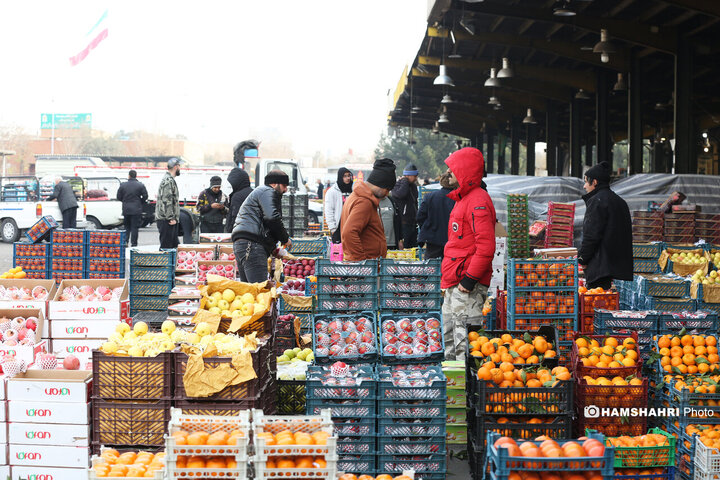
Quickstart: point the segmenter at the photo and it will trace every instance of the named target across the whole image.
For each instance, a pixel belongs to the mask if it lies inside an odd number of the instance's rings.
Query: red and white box
[[[90,392],[91,372],[75,370],[29,370],[8,380],[7,391],[7,398],[17,402],[27,401],[32,402],[45,402],[45,404],[64,403],[88,403],[90,399]]]
[[[88,403],[58,403],[38,402],[18,401],[10,400],[8,403],[8,422],[17,422],[43,424],[63,424],[67,423],[88,425],[91,420]]]
[[[54,339],[102,339],[106,340],[111,334],[115,333],[118,322],[102,320],[93,321],[75,320],[56,320],[50,322],[50,336]]]
[[[36,287],[43,287],[47,290],[48,295],[46,300],[0,300],[0,309],[41,309],[47,319],[47,307],[49,300],[55,296],[57,289],[56,284],[54,280],[18,279],[0,279],[0,287],[6,288],[15,287],[20,289],[25,288],[32,290]]]
[[[88,460],[90,456],[90,448],[82,447],[48,446],[41,445],[9,444],[9,453],[10,465],[15,466],[54,467],[62,467],[74,469],[86,469],[88,466]],[[65,480],[65,477],[56,477],[59,479]]]
[[[13,422],[8,424],[8,430],[6,438],[6,442],[14,444],[41,445],[52,445],[82,447],[90,447],[90,434],[89,425],[50,424],[20,423]]]
[[[46,324],[45,317],[41,309],[0,309],[0,317],[14,318],[17,317],[35,317],[38,319],[35,334],[35,345],[11,345],[0,344],[0,360],[8,355],[14,355],[18,359],[22,359],[29,365],[33,363],[36,355],[42,352],[46,352],[48,348],[47,341],[42,340],[42,333],[46,328]]]
[[[103,339],[53,339],[51,342],[52,352],[55,353],[58,359],[63,359],[72,354],[82,361],[91,359],[93,349],[99,349],[107,340],[107,338]]]
[[[12,466],[10,476],[11,480],[43,479],[50,480],[87,480],[88,476],[87,468],[62,468],[46,467],[24,466]],[[0,478],[7,478],[1,475]]]
[[[52,320],[69,320],[84,319],[84,321],[97,320],[110,320],[121,321],[129,318],[129,299],[128,284],[126,279],[77,279],[73,280],[63,280],[58,287],[55,296],[49,301],[48,310],[48,317]],[[113,289],[119,287],[124,287],[119,299],[115,298],[107,301],[60,301],[60,297],[65,288],[73,286],[80,287],[86,285],[95,288],[103,286]]]

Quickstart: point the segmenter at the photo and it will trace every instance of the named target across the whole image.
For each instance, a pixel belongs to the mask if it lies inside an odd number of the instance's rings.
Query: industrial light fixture
[[[576,14],[575,10],[570,6],[570,2],[567,0],[561,0],[554,2],[553,9],[553,15],[558,16],[564,17],[568,17],[575,16]]]
[[[454,86],[453,80],[447,74],[445,65],[441,64],[439,67],[439,75],[434,79],[433,84],[443,86]]]
[[[703,131],[701,135],[702,135],[702,138],[707,139],[708,137],[708,133],[707,131]]]
[[[537,122],[532,113],[532,108],[528,108],[526,117],[523,119],[522,123],[525,124],[537,124]]]
[[[608,31],[605,29],[600,29],[600,40],[593,48],[593,53],[601,53],[601,63],[608,63],[610,58],[609,55],[616,52],[616,48],[609,40]]]
[[[440,123],[449,123],[449,120],[446,114],[445,113],[441,113],[437,122]]]
[[[448,104],[453,103],[453,100],[449,94],[445,94],[441,100],[441,104]]]
[[[460,26],[461,26],[471,35],[475,35],[475,27],[473,23],[472,22],[472,18],[471,16],[468,20],[465,15],[464,13],[459,22]]]
[[[627,85],[624,79],[623,73],[618,73],[617,78],[617,82],[614,84],[613,89],[614,92],[622,92],[627,91]]]
[[[498,98],[494,96],[491,96],[488,102],[489,105],[500,105],[500,102]]]
[[[490,70],[490,77],[485,81],[484,86],[487,87],[498,87],[500,86],[500,82],[497,78],[496,72],[496,68],[492,67]]]
[[[510,78],[514,76],[514,72],[512,68],[510,66],[510,62],[508,58],[504,57],[502,60],[502,69],[497,72],[497,78]]]
[[[431,134],[436,135],[438,135],[440,131],[439,130],[439,123],[436,121],[433,126],[432,131],[431,129]]]
[[[495,104],[493,108],[496,111],[498,111],[502,109],[502,105],[499,103],[497,104]]]
[[[588,100],[591,98],[590,97],[583,89],[579,89],[575,96],[575,99],[580,100]]]

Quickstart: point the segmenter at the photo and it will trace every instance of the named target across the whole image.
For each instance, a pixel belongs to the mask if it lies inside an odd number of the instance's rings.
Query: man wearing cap
[[[130,246],[136,247],[138,243],[138,238],[139,228],[142,222],[143,207],[148,198],[147,190],[144,184],[137,180],[137,172],[134,170],[130,170],[128,176],[128,180],[120,185],[116,195],[118,200],[122,202],[122,211],[124,219],[124,225],[126,230],[125,247],[130,241]]]
[[[227,197],[221,192],[221,185],[222,179],[218,176],[213,176],[210,180],[210,187],[206,189],[199,195],[196,207],[201,217],[201,233],[223,233],[223,221],[227,212]]]
[[[582,197],[586,204],[586,211],[584,216],[582,244],[578,252],[578,263],[583,267],[588,288],[602,287],[609,290],[613,279],[626,280],[633,280],[632,227],[631,215],[627,203],[609,188],[610,178],[610,166],[605,160],[586,170],[584,188],[587,193]]]
[[[418,187],[416,182],[418,177],[418,168],[412,163],[408,163],[403,171],[403,177],[398,181],[392,191],[392,196],[400,212],[402,220],[402,238],[405,248],[412,248],[417,246],[417,227],[416,223],[418,204]]]
[[[265,282],[268,278],[268,258],[275,249],[278,241],[290,251],[292,243],[282,221],[281,210],[281,199],[283,194],[287,192],[289,181],[288,175],[280,170],[272,170],[265,177],[264,184],[252,191],[240,208],[232,232],[232,236],[239,277],[243,282],[256,283]]]
[[[175,179],[180,173],[180,159],[173,157],[167,161],[167,171],[160,183],[158,190],[155,213],[155,218],[159,232],[160,242],[160,248],[172,249],[178,247],[178,234],[179,230],[178,223],[180,214],[179,201],[179,192]]]
[[[379,201],[388,195],[396,184],[395,165],[391,159],[383,158],[375,161],[371,172],[368,176],[366,181],[357,181],[354,189],[343,205],[340,223],[341,237],[345,259],[351,261],[358,261],[387,256],[387,244],[382,221],[378,213]]]

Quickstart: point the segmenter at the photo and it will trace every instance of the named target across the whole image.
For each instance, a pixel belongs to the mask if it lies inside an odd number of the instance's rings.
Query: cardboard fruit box
[[[15,355],[16,358],[24,360],[29,365],[33,363],[36,355],[48,350],[47,340],[42,340],[43,331],[47,329],[45,317],[41,309],[0,309],[0,317],[6,317],[12,319],[16,317],[35,317],[38,319],[34,337],[35,341],[35,345],[0,345],[0,359],[8,355]]]
[[[75,320],[79,319],[90,320],[109,320],[120,321],[129,318],[129,299],[128,284],[126,279],[102,279],[98,280],[86,279],[76,279],[72,280],[63,280],[58,287],[55,296],[50,301],[48,307],[48,318],[55,320]],[[108,301],[60,301],[59,299],[65,287],[74,286],[78,287],[88,285],[94,288],[105,286],[111,289],[118,287],[123,287],[123,292],[119,299],[114,298]]]
[[[0,279],[0,287],[7,288],[13,287],[20,288],[27,288],[32,291],[36,286],[44,287],[48,292],[47,300],[0,300],[0,309],[27,308],[40,308],[47,319],[47,307],[49,300],[55,296],[57,289],[56,283],[52,280],[20,279]]]
[[[92,372],[79,370],[35,370],[31,369],[8,380],[8,398],[18,402],[29,401],[49,403],[87,403],[90,399],[90,391],[89,386],[92,376]]]

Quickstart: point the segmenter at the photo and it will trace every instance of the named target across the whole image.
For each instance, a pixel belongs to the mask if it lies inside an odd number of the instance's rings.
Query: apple
[[[231,303],[233,302],[236,296],[235,292],[231,289],[225,289],[222,293],[222,297],[226,302]]]
[[[244,316],[251,316],[253,313],[255,309],[255,304],[251,303],[242,304],[241,311]]]
[[[206,322],[201,322],[197,324],[195,328],[195,332],[201,337],[212,334],[212,329],[208,323]]]
[[[219,306],[218,305],[218,299],[215,299],[217,298],[210,296],[212,297],[208,297],[206,304],[208,308],[208,309]]]
[[[176,326],[174,322],[170,320],[166,320],[162,323],[161,330],[165,335],[170,335],[176,330]]]
[[[67,370],[78,370],[80,367],[80,362],[78,358],[76,356],[72,355],[68,355],[63,361],[63,368]]]
[[[255,299],[254,295],[248,292],[249,293],[246,293],[241,296],[241,300],[243,304],[251,304],[255,303]]]
[[[31,330],[36,331],[37,327],[37,318],[35,317],[28,317],[26,321],[26,328],[27,328]]]
[[[229,310],[230,305],[229,302],[224,299],[220,299],[217,304],[217,307],[221,309],[222,310]]]
[[[137,336],[141,336],[147,333],[148,331],[148,325],[144,322],[141,321],[136,323],[133,326],[133,331]]]

